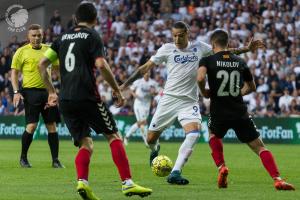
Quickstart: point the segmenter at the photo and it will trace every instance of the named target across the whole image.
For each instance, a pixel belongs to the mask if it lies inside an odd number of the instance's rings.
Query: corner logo
[[[15,4],[11,6],[6,10],[5,17],[6,21],[8,24],[9,25],[8,30],[12,32],[21,32],[25,30],[25,29],[24,25],[27,23],[28,19],[28,12],[27,10],[22,7],[24,6],[17,4]]]

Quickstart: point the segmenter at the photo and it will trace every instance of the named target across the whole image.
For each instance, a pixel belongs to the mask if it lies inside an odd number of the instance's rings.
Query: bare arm
[[[245,80],[244,85],[241,90],[241,95],[244,96],[251,93],[251,92],[255,92],[256,90],[256,86],[254,80],[253,80],[249,82],[246,82]]]
[[[48,90],[49,94],[56,93],[55,90],[55,89],[52,83],[51,78],[48,73],[47,68],[51,63],[51,61],[47,58],[44,57],[40,62],[39,65],[39,70],[43,81],[45,85],[47,90]]]
[[[101,74],[108,83],[112,88],[115,92],[119,92],[120,91],[117,83],[107,62],[104,58],[98,58],[95,63],[96,67],[101,70]]]
[[[201,94],[206,98],[209,98],[210,97],[209,92],[209,90],[205,88],[206,81],[206,77],[207,71],[206,67],[202,66],[200,66],[198,70],[197,76],[198,84]]]
[[[253,37],[252,37],[248,45],[248,46],[240,48],[230,48],[228,49],[231,53],[239,55],[240,54],[245,53],[249,51],[254,51],[259,48],[265,48],[265,45],[262,40],[257,40],[253,41]]]
[[[20,102],[23,98],[24,97],[20,94],[19,89],[19,71],[13,68],[12,67],[11,76],[11,81],[14,93],[13,98],[13,104],[15,108],[18,107],[18,106]]]
[[[145,64],[139,67],[127,80],[122,84],[121,88],[124,89],[128,87],[130,85],[136,80],[139,78],[140,78],[147,72],[156,65],[155,63],[150,60],[148,60]]]
[[[13,68],[12,67],[11,76],[11,80],[12,86],[14,91],[18,91],[19,89],[19,80],[18,82],[19,71]]]
[[[119,88],[117,83],[110,68],[110,67],[107,62],[104,58],[98,58],[97,60],[96,58],[95,64],[98,69],[100,69],[101,73],[101,74],[105,80],[106,80],[113,90],[113,95],[117,97],[118,101],[117,105],[120,106],[121,106],[125,103],[125,99],[121,93],[120,88]]]
[[[51,64],[51,61],[47,58],[45,57],[40,61],[39,66],[39,70],[43,81],[49,94],[48,95],[48,101],[45,107],[45,109],[52,106],[56,106],[58,103],[58,97],[56,93],[55,89],[52,83],[51,78],[48,73],[47,71],[47,67]]]

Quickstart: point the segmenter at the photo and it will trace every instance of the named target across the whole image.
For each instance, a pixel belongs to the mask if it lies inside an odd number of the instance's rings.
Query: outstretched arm
[[[156,65],[155,63],[150,60],[148,60],[145,64],[139,67],[120,87],[121,89],[122,90],[126,88],[130,85],[136,80],[139,78],[140,78],[147,72]]]
[[[231,53],[239,55],[240,54],[245,53],[249,51],[254,51],[258,49],[259,48],[265,48],[265,45],[262,40],[255,40],[254,42],[253,37],[252,37],[248,45],[248,46],[240,48],[230,48],[228,49]]]

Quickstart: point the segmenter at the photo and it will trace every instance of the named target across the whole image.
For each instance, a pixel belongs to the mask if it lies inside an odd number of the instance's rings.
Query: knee
[[[152,132],[148,132],[147,137],[147,143],[150,144],[155,144],[156,143],[158,138],[160,134],[159,132],[156,133]]]
[[[115,140],[121,140],[121,138],[118,133],[113,133],[115,134],[106,135],[106,137],[108,141],[109,145],[111,143]]]
[[[56,123],[50,123],[46,124],[46,127],[48,131],[48,133],[51,133],[56,132]]]
[[[81,142],[80,148],[84,148],[88,150],[92,155],[94,147],[94,146],[92,138],[88,137],[86,137],[82,139]]]
[[[36,131],[37,124],[35,123],[30,123],[32,124],[27,124],[26,129],[27,132],[30,133],[34,133],[35,129]]]

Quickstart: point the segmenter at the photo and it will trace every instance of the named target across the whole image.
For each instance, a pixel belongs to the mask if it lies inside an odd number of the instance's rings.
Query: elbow
[[[40,60],[39,65],[39,70],[41,74],[44,70],[45,69],[46,69],[45,65],[46,67],[46,62],[47,62],[44,58]]]
[[[252,92],[255,92],[256,90],[256,84],[254,83],[250,85],[252,86],[250,87]]]
[[[197,77],[197,81],[200,83],[204,82],[205,80],[205,76],[201,75],[198,75]]]

